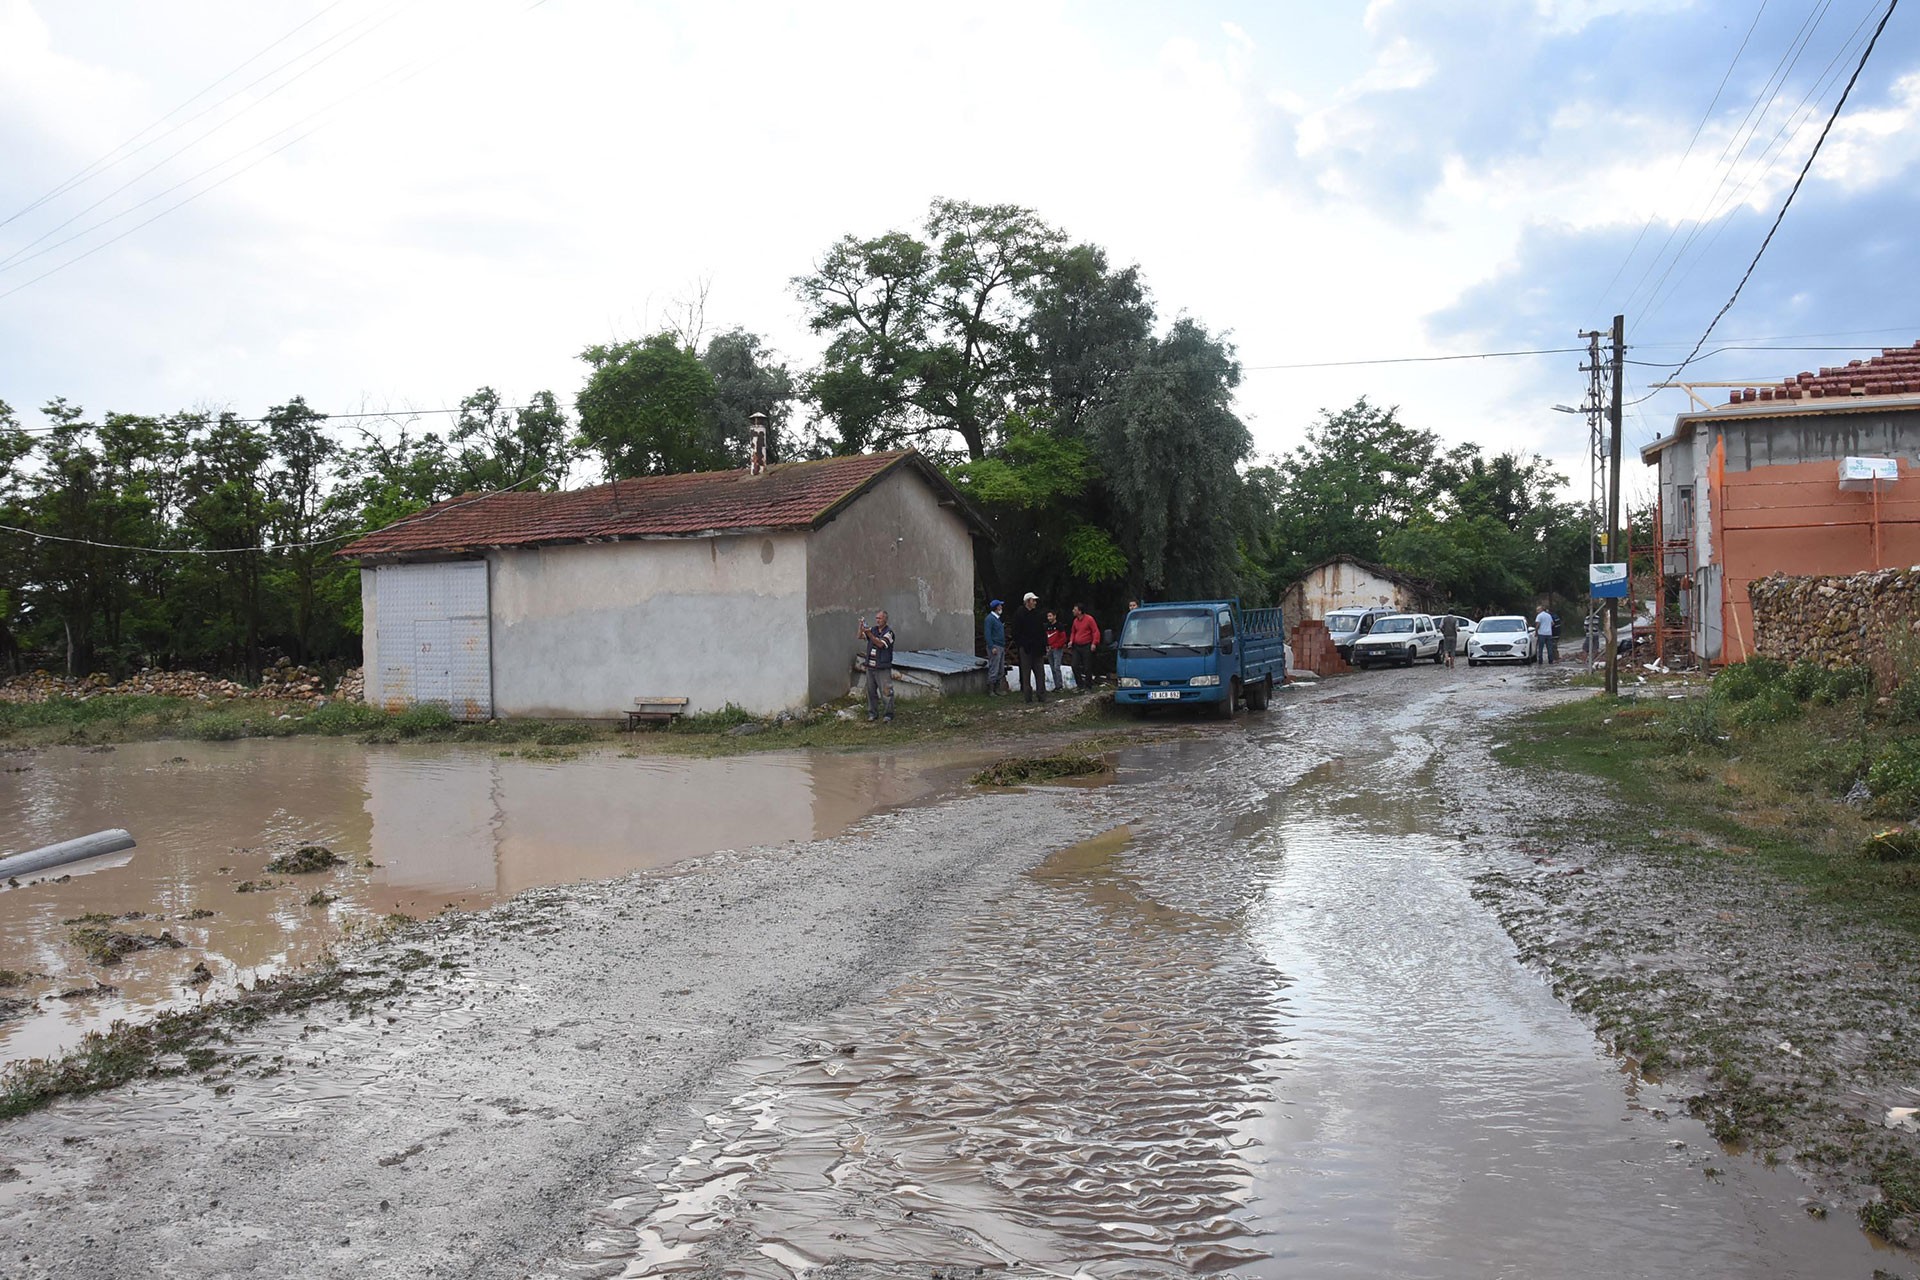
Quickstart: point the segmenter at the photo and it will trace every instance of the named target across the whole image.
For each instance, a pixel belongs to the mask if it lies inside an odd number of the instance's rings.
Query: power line
[[[1497,351],[1426,356],[1398,357],[1246,366],[1242,365],[1242,372],[1295,370],[1383,365],[1426,363],[1578,353],[1584,353],[1586,348],[1553,348]]]
[[[1773,223],[1743,275],[1727,301],[1714,316],[1688,356],[1660,380],[1665,381],[1678,374],[1696,359],[1719,321],[1732,307],[1773,239],[1865,67],[1880,37],[1897,6],[1898,0],[1888,0],[1887,8],[1868,43],[1792,187],[1788,193]]]
[[[66,179],[42,195],[0,221],[0,228],[8,225],[27,213],[86,181],[97,172],[110,168],[204,115],[204,111],[136,147],[124,157],[119,154],[169,118],[183,110],[254,62],[339,6],[342,0],[334,0],[319,11],[236,65],[223,75]],[[209,110],[216,109],[259,82],[255,80],[214,104]]]

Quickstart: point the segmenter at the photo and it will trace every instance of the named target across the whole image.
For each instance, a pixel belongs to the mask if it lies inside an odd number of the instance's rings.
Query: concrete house
[[[1289,630],[1303,622],[1323,620],[1329,612],[1342,608],[1384,606],[1413,611],[1431,608],[1435,594],[1432,585],[1402,572],[1348,555],[1339,555],[1312,567],[1283,593],[1280,604],[1284,620]]]
[[[1642,459],[1659,473],[1656,526],[1662,585],[1656,601],[1656,642],[1663,661],[1739,661],[1753,653],[1754,631],[1747,584],[1772,573],[1838,575],[1920,563],[1920,480],[1913,477],[1920,446],[1920,347],[1919,343],[1840,367],[1802,373],[1777,385],[1733,387],[1725,404],[1709,406],[1696,395],[1697,409],[1677,416],[1673,431],[1642,448]]]
[[[364,537],[339,553],[361,565],[367,701],[390,708],[434,702],[466,720],[499,716],[615,718],[644,696],[686,697],[690,713],[735,705],[761,715],[845,695],[859,619],[887,609],[901,648],[974,649],[974,539],[989,529],[931,463],[911,450],[730,471],[641,478],[563,492],[508,492],[453,499]]]

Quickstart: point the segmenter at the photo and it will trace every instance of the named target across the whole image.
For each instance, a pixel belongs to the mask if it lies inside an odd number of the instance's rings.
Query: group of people
[[[984,625],[988,670],[988,694],[1002,693],[1010,644],[1018,663],[1020,689],[1026,703],[1044,702],[1048,685],[1042,667],[1050,672],[1052,689],[1064,690],[1063,662],[1071,666],[1078,686],[1093,684],[1092,667],[1093,655],[1100,643],[1100,630],[1093,616],[1077,603],[1071,606],[1071,617],[1063,622],[1055,610],[1040,611],[1037,593],[1026,592],[1021,607],[1010,621],[1003,616],[1004,600],[991,599]]]

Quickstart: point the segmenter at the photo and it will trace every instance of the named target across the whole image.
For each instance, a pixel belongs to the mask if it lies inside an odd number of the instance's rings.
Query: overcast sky
[[[571,403],[587,344],[656,332],[673,303],[709,279],[708,327],[749,327],[802,368],[818,354],[789,285],[836,236],[914,227],[933,197],[1013,203],[1143,269],[1165,321],[1183,312],[1230,336],[1248,370],[1239,403],[1263,454],[1289,448],[1317,414],[1367,396],[1449,439],[1545,452],[1584,482],[1584,424],[1547,406],[1579,403],[1586,384],[1576,355],[1314,370],[1262,366],[1561,347],[1624,312],[1634,360],[1679,362],[1732,291],[1816,139],[1888,0],[1297,0],[1293,3],[743,4],[546,0],[0,0],[0,219],[0,394],[30,425],[54,395],[103,413],[229,407],[251,415],[298,394],[327,412],[448,406],[483,384],[516,398],[548,387]],[[1919,338],[1920,5],[1895,14],[1766,257],[1710,345],[1908,345]],[[1868,352],[1734,352],[1694,365],[1699,378],[1773,378]],[[1666,390],[1628,412],[1629,448],[1667,428],[1685,397]],[[1662,370],[1634,366],[1629,399]]]

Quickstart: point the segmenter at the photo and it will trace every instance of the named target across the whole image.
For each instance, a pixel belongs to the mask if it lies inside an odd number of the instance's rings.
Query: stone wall
[[[1807,660],[1828,667],[1857,665],[1872,668],[1886,686],[1920,655],[1920,568],[1882,570],[1848,576],[1789,576],[1777,574],[1749,583],[1757,653],[1789,663]]]

